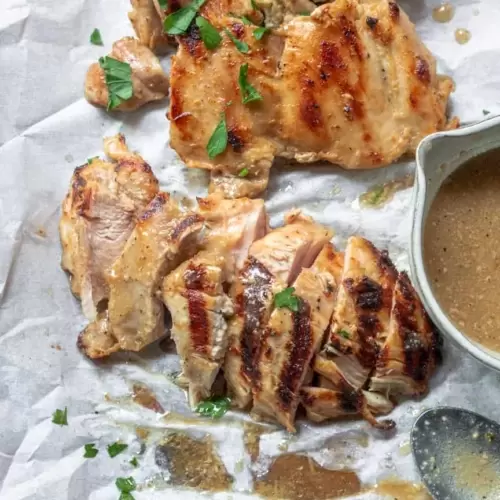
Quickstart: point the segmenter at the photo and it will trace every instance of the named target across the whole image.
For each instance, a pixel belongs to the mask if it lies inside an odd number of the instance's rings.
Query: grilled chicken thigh
[[[115,260],[121,253],[142,211],[158,191],[158,182],[147,163],[138,155],[129,151],[121,134],[104,140],[104,148],[107,155],[117,163],[111,163],[95,158],[75,170],[71,182],[70,189],[64,201],[59,227],[62,245],[62,267],[71,274],[71,285],[74,294],[81,299],[84,314],[91,321],[96,318],[97,311],[109,296],[109,287],[106,276]]]
[[[303,269],[293,284],[294,290],[293,294],[298,298],[298,311],[293,311],[287,308],[278,308],[273,311],[267,326],[263,331],[261,340],[260,355],[256,361],[260,376],[253,388],[253,414],[272,421],[278,421],[290,431],[294,431],[295,414],[299,403],[299,391],[308,372],[311,360],[321,346],[325,332],[330,322],[335,302],[336,291],[338,283],[335,278],[342,266],[342,260],[331,243],[327,243],[323,248],[311,267]]]
[[[131,77],[133,88],[133,96],[119,105],[115,109],[123,111],[133,111],[149,102],[164,99],[168,94],[169,84],[167,75],[163,71],[158,59],[151,50],[132,37],[124,37],[113,44],[112,50],[108,57],[130,64],[131,70]],[[104,71],[98,63],[93,63],[88,70],[85,82],[85,97],[92,104],[106,108],[108,104],[108,90],[105,80]]]
[[[333,236],[330,231],[297,212],[293,212],[285,217],[285,225],[270,232],[263,238],[252,244],[249,251],[249,255],[243,267],[239,272],[231,293],[235,309],[235,315],[229,322],[229,346],[224,365],[224,373],[234,405],[240,408],[248,407],[252,399],[252,387],[256,387],[260,380],[259,368],[257,362],[260,356],[260,349],[263,328],[267,325],[273,307],[274,295],[284,289],[295,280],[303,267],[310,266],[324,245]]]
[[[96,358],[106,356],[120,349],[138,351],[164,334],[164,316],[163,305],[157,296],[163,277],[181,262],[194,254],[198,247],[198,236],[203,226],[203,218],[197,213],[183,213],[167,193],[159,193],[150,203],[140,217],[121,254],[114,263],[108,275],[110,291],[107,315],[99,319],[101,323],[107,322],[107,336],[103,340],[95,333],[103,330],[104,326],[91,324],[80,336],[79,345],[89,357]]]
[[[446,124],[446,105],[453,86],[451,79],[437,77],[434,58],[419,39],[411,22],[395,2],[388,0],[337,0],[319,7],[309,16],[297,16],[278,30],[257,41],[253,35],[255,27],[247,26],[228,16],[210,16],[210,0],[205,5],[208,18],[219,29],[225,27],[238,39],[248,44],[250,52],[242,54],[224,33],[222,44],[214,50],[206,50],[195,26],[179,39],[179,52],[173,57],[171,76],[172,96],[169,113],[172,146],[189,167],[210,169],[212,174],[211,190],[222,191],[226,197],[255,196],[265,189],[273,159],[280,156],[302,162],[328,161],[346,168],[372,168],[390,164],[405,154],[413,152],[420,140],[427,134],[457,125],[456,121]],[[221,117],[225,116],[228,133],[228,145],[225,151],[211,159],[208,154],[207,144]],[[262,100],[243,104],[239,83],[240,67],[248,63],[248,82],[262,95]]]

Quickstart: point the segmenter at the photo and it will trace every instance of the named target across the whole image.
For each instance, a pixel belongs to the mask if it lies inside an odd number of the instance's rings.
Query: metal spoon
[[[449,407],[439,407],[423,412],[415,422],[411,432],[411,445],[414,458],[423,482],[436,500],[500,500],[500,425],[482,416],[464,409]]]

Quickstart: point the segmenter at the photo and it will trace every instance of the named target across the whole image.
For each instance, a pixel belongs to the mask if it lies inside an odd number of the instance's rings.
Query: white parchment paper
[[[73,168],[101,152],[102,137],[122,131],[131,148],[138,150],[152,166],[165,190],[191,196],[206,194],[204,174],[186,170],[169,146],[166,101],[131,115],[110,115],[87,104],[82,93],[84,74],[89,64],[108,52],[113,41],[132,32],[126,14],[129,9],[128,0],[0,0],[0,498],[8,500],[35,499],[118,499],[115,477],[133,475],[139,484],[169,475],[155,464],[153,443],[143,451],[133,429],[139,424],[152,429],[151,442],[167,429],[187,426],[181,421],[165,422],[160,416],[129,401],[130,386],[135,380],[147,384],[167,411],[190,415],[184,394],[167,375],[178,369],[177,357],[152,346],[139,355],[119,355],[111,361],[96,364],[82,357],[74,343],[85,322],[78,303],[70,293],[67,278],[59,267],[60,251],[57,222]],[[263,436],[261,444],[261,469],[287,444],[289,451],[308,452],[327,467],[353,467],[367,485],[386,477],[417,480],[411,457],[403,452],[413,420],[424,408],[439,404],[465,406],[495,419],[500,399],[500,377],[446,344],[445,362],[432,381],[432,391],[424,401],[403,403],[390,415],[398,422],[398,434],[385,440],[364,422],[347,422],[316,426],[302,422],[298,438],[290,440],[282,430]],[[413,172],[412,162],[376,171],[351,172],[330,167],[274,169],[266,198],[273,225],[280,224],[284,212],[296,205],[336,231],[338,244],[351,234],[360,233],[382,248],[388,248],[398,266],[405,266],[411,188],[397,193],[391,202],[379,209],[360,209],[357,198],[372,186]],[[452,99],[452,109],[465,123],[483,119],[483,109],[493,114],[500,112],[500,39],[499,35],[500,3],[496,0],[451,0],[457,10],[450,24],[434,23],[430,11],[440,0],[400,0],[427,44],[437,57],[441,70],[454,78],[457,87]],[[214,495],[218,498],[244,498],[251,484],[239,417],[232,415],[200,431],[211,432],[230,474],[235,475],[235,492]],[[203,497],[197,492],[163,487],[133,492],[137,499]],[[127,452],[114,459],[108,457],[104,446],[118,439],[130,444]],[[68,407],[68,427],[55,426],[50,420],[55,409]],[[472,34],[471,42],[460,47],[454,40],[455,28],[468,28]],[[93,441],[101,451],[94,460],[83,459],[83,445]],[[94,47],[88,41],[92,29],[100,28],[106,47]],[[142,452],[138,470],[127,464],[133,454]],[[358,445],[367,435],[368,447]]]

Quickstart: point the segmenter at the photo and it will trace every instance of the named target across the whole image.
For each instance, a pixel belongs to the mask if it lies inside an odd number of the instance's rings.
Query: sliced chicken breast
[[[388,396],[400,395],[413,396],[420,395],[426,392],[428,387],[428,381],[435,369],[437,362],[440,358],[440,341],[437,331],[429,318],[406,273],[402,272],[398,277],[394,292],[394,297],[388,335],[377,359],[375,372],[371,378],[370,391],[375,391]]]
[[[232,297],[235,308],[235,315],[231,320],[229,326],[229,346],[224,365],[224,373],[234,405],[240,408],[248,407],[252,399],[252,385],[261,379],[256,361],[260,355],[262,329],[267,325],[272,309],[275,294],[281,291],[294,281],[302,269],[311,265],[323,246],[332,236],[331,231],[315,223],[309,218],[303,216],[298,212],[293,212],[285,217],[286,225],[268,233],[265,237],[252,244],[249,255],[232,288]]]
[[[162,20],[154,0],[131,0],[132,11],[128,15],[137,37],[142,45],[148,48],[156,54],[163,54],[167,51],[170,44],[168,36],[164,33]]]
[[[71,274],[72,292],[82,300],[82,306],[85,316],[91,321],[95,319],[99,308],[103,308],[109,295],[109,285],[106,276],[115,260],[121,253],[136,224],[138,217],[158,191],[158,182],[147,163],[138,155],[128,150],[123,136],[119,135],[104,140],[104,148],[107,155],[117,163],[110,163],[96,157],[74,171],[69,191],[63,203],[59,228],[62,246],[62,267]]]
[[[103,352],[90,342],[96,338],[89,333],[101,330],[91,325],[80,336],[79,345],[90,358],[101,357],[118,350],[127,350],[138,351],[164,334],[164,308],[157,295],[163,278],[166,274],[195,253],[199,245],[198,236],[203,227],[203,219],[199,214],[182,212],[167,193],[159,193],[151,202],[141,216],[122,253],[112,266],[108,278],[110,289],[108,308],[108,334],[114,336],[115,342],[111,348]]]
[[[336,251],[332,244],[328,243],[323,248],[311,267],[303,269],[293,284],[293,296],[296,297],[297,311],[286,308],[276,308],[271,315],[267,327],[263,330],[259,357],[256,361],[260,377],[253,386],[253,414],[264,419],[278,422],[292,432],[296,431],[294,427],[295,414],[300,400],[299,391],[308,372],[311,360],[320,348],[334,309],[337,284],[335,276],[341,274],[342,258]]]

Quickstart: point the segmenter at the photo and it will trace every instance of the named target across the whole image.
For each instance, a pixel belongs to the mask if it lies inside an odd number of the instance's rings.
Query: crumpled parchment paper
[[[126,14],[129,8],[128,0],[0,0],[0,498],[8,500],[35,499],[116,499],[120,495],[114,484],[115,477],[133,475],[139,485],[152,478],[161,486],[134,492],[136,499],[207,497],[198,492],[166,487],[158,478],[168,479],[168,472],[155,465],[153,445],[142,449],[134,431],[137,424],[150,428],[152,442],[168,428],[180,428],[191,425],[173,417],[169,424],[159,415],[130,401],[130,383],[142,382],[149,386],[165,409],[181,415],[190,415],[184,394],[167,375],[179,369],[177,357],[154,346],[137,355],[121,354],[109,362],[94,363],[81,356],[74,343],[85,322],[78,302],[72,297],[65,274],[59,268],[60,250],[57,226],[61,203],[74,168],[101,152],[102,136],[123,132],[131,148],[139,151],[152,166],[164,189],[182,196],[204,195],[207,184],[203,172],[187,171],[168,145],[167,102],[160,103],[133,114],[108,114],[85,103],[82,90],[87,65],[108,52],[113,41],[132,32]],[[390,415],[398,422],[397,435],[385,440],[364,422],[347,422],[316,426],[303,422],[298,437],[290,440],[282,430],[262,436],[259,467],[263,470],[286,442],[289,451],[308,452],[322,464],[332,468],[345,466],[356,470],[367,485],[388,477],[417,480],[411,456],[402,452],[413,420],[424,408],[440,404],[464,406],[495,419],[500,398],[499,377],[446,343],[445,362],[434,377],[430,394],[422,402],[406,401]],[[280,224],[284,212],[296,205],[336,231],[336,243],[342,245],[346,237],[357,232],[389,251],[398,267],[406,267],[411,188],[397,192],[392,200],[381,208],[361,208],[357,199],[372,186],[400,178],[414,170],[412,161],[384,169],[364,172],[346,171],[331,167],[274,168],[266,198],[273,225]],[[437,57],[441,71],[451,75],[457,83],[451,109],[466,123],[500,112],[500,39],[496,20],[500,19],[500,3],[496,0],[451,0],[456,8],[454,19],[446,25],[433,22],[430,11],[440,0],[400,0],[426,43]],[[247,498],[250,484],[249,457],[243,446],[241,418],[232,414],[205,429],[201,424],[190,428],[211,433],[229,473],[235,475],[234,492],[216,494],[214,498]],[[127,452],[111,460],[104,446],[118,439],[129,444]],[[60,427],[50,422],[54,409],[68,407],[69,426]],[[455,28],[468,28],[472,34],[471,42],[460,47],[454,40]],[[93,441],[101,451],[94,460],[83,459],[83,445]],[[105,47],[92,46],[88,40],[93,28],[100,28]],[[139,469],[132,469],[127,461],[141,450]],[[368,438],[367,448],[358,444]]]

